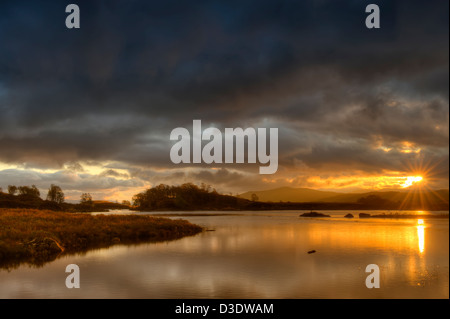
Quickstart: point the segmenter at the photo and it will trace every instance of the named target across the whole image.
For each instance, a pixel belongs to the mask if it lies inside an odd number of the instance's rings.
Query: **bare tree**
[[[93,203],[91,194],[87,193],[83,193],[81,196],[81,198],[80,203],[83,204],[91,204]]]
[[[18,189],[16,186],[12,185],[8,185],[8,193],[11,195],[15,195],[17,193]]]
[[[60,204],[64,202],[65,198],[65,196],[62,190],[59,186],[52,184],[51,184],[50,188],[49,188],[47,196],[47,200],[58,203]]]

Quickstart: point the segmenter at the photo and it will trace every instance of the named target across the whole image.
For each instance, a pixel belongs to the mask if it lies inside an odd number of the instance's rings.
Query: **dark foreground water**
[[[90,251],[81,255],[64,256],[40,268],[32,268],[26,265],[10,271],[0,270],[0,298],[449,298],[449,219],[400,219],[359,219],[356,212],[352,212],[356,218],[348,219],[342,217],[349,212],[330,211],[331,218],[299,218],[300,212],[226,212],[184,213],[191,216],[181,217],[175,215],[170,218],[183,218],[212,230],[176,241],[128,246],[121,245],[110,248]],[[65,284],[66,276],[65,269],[68,264],[77,264],[80,268],[80,289],[68,289]],[[365,282],[368,275],[365,271],[368,264],[377,264],[380,270],[380,288],[367,289]],[[215,214],[220,216],[192,216],[197,214]],[[311,250],[317,250],[312,254],[307,253]]]

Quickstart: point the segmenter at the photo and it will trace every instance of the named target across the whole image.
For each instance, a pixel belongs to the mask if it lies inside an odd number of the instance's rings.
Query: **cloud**
[[[124,178],[129,178],[129,175],[125,173],[120,173],[115,170],[111,169],[110,169],[103,171],[99,176],[103,177],[107,177]]]
[[[271,126],[280,128],[280,176],[273,178],[279,181],[289,174],[301,175],[298,164],[306,171],[336,169],[370,174],[387,170],[405,170],[405,163],[417,160],[417,153],[401,153],[402,143],[407,142],[421,149],[421,155],[440,163],[448,161],[448,2],[434,1],[424,4],[417,1],[378,1],[382,11],[382,29],[369,31],[364,25],[366,2],[294,1],[194,1],[169,0],[164,2],[148,1],[78,1],[82,14],[82,27],[78,30],[64,29],[65,4],[40,1],[3,1],[0,7],[0,36],[3,44],[0,50],[0,162],[21,166],[23,170],[42,169],[84,171],[74,163],[93,161],[123,166],[139,185],[146,178],[151,181],[201,180],[230,189],[263,180],[246,165],[223,165],[216,171],[207,166],[179,167],[170,162],[170,130],[180,126],[191,128],[193,118],[222,129],[228,127]],[[104,182],[108,177],[127,180],[123,172],[109,166],[99,178]],[[448,171],[439,175],[448,181]]]
[[[124,179],[124,174],[119,178],[111,177],[110,174],[103,174],[97,175],[80,172],[76,172],[72,170],[63,170],[52,172],[39,171],[29,169],[25,170],[21,169],[5,169],[0,171],[0,184],[5,190],[8,185],[14,185],[18,186],[35,184],[40,190],[42,196],[45,196],[50,185],[55,184],[61,187],[68,199],[78,199],[82,192],[88,192],[92,194],[95,199],[101,199],[107,194],[113,192],[126,192],[130,190],[134,194],[138,192],[137,190],[143,188],[147,185],[144,181],[137,179]]]

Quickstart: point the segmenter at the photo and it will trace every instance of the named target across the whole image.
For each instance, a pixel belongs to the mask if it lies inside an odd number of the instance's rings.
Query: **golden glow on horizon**
[[[307,185],[303,187],[315,189],[329,190],[333,189],[336,190],[343,189],[370,190],[397,189],[406,188],[420,183],[425,182],[425,178],[419,175],[415,176],[408,176],[400,175],[403,173],[397,172],[387,172],[387,175],[375,176],[352,176],[330,177],[324,178],[320,176],[311,176],[306,179]],[[285,181],[291,184],[295,183],[295,179],[290,178],[286,178]],[[268,182],[266,179],[264,182]]]

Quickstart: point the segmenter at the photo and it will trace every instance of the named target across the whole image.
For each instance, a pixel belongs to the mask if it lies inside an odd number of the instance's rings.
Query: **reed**
[[[202,231],[201,227],[190,223],[185,220],[175,220],[145,215],[95,215],[76,213],[58,212],[43,210],[21,209],[0,209],[0,267],[5,268],[18,265],[24,262],[38,266],[55,259],[60,255],[86,251],[90,249],[107,247],[118,244],[136,244],[146,242],[154,242],[172,240],[196,234]]]

